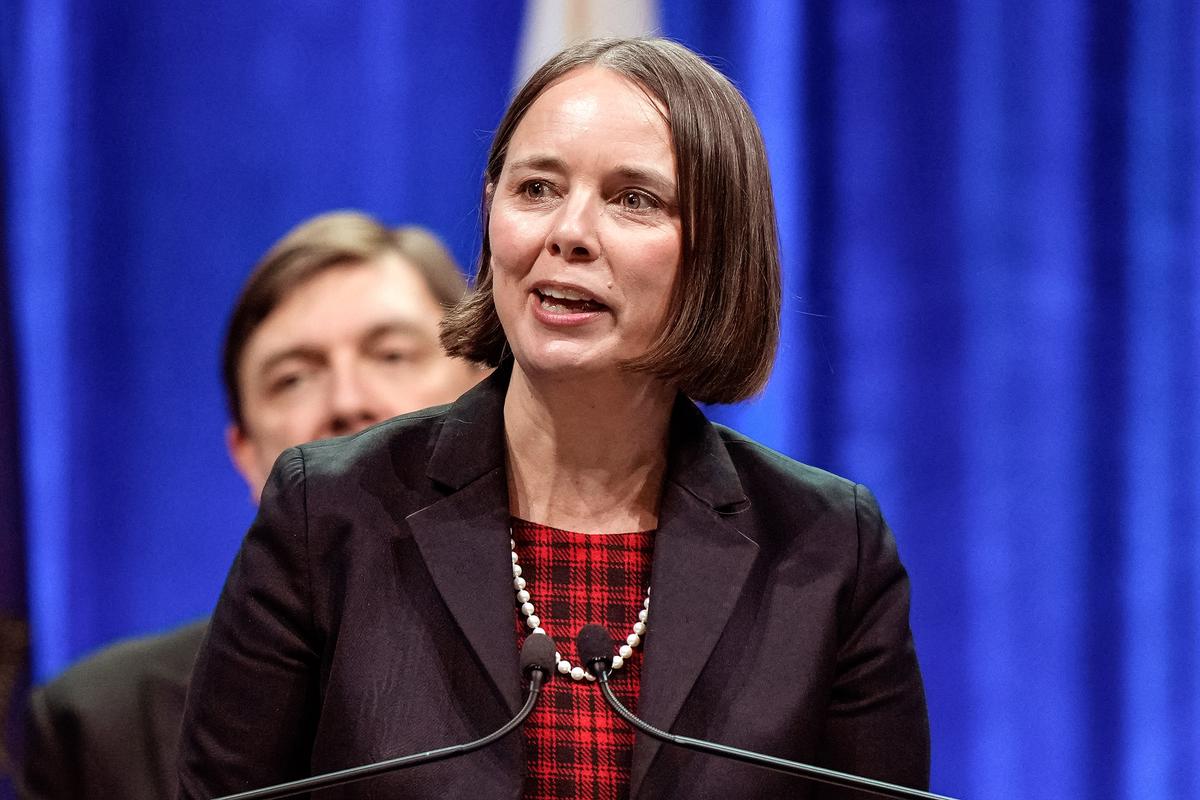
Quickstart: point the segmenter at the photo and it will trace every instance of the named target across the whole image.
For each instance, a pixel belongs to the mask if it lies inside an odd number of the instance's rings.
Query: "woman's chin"
[[[543,378],[552,380],[574,378],[582,380],[607,377],[616,377],[625,373],[619,365],[628,357],[620,354],[606,343],[563,338],[557,338],[530,343],[526,347],[513,346],[515,359],[524,372],[531,377]]]
[[[551,379],[583,378],[602,376],[606,374],[616,375],[620,372],[615,359],[575,348],[552,347],[540,349],[531,353],[517,354],[516,361],[525,373],[531,377]]]

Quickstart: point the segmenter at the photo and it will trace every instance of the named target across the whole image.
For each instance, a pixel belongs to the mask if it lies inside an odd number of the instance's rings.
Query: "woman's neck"
[[[561,529],[599,533],[611,533],[653,529],[657,525],[658,507],[666,466],[668,425],[676,391],[651,376],[623,373],[602,378],[532,379],[515,364],[504,406],[510,510],[514,516]]]

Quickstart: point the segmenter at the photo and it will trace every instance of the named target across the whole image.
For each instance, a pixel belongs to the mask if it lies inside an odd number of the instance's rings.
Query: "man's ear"
[[[257,506],[266,478],[266,471],[261,464],[257,450],[251,440],[242,427],[235,423],[230,423],[226,429],[226,446],[233,464],[248,486],[251,501]]]

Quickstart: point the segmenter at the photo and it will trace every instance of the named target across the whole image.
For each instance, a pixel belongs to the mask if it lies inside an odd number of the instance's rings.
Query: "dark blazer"
[[[509,371],[503,368],[454,404],[391,420],[350,438],[305,445],[282,454],[229,576],[196,667],[182,731],[180,798],[202,798],[471,740],[502,725],[521,705],[508,526],[509,522],[502,409]],[[672,414],[669,461],[652,564],[652,610],[645,646],[639,712],[648,722],[671,731],[916,786],[927,784],[929,741],[922,685],[908,625],[908,584],[893,541],[870,494],[861,486],[796,462],[708,420],[682,396]],[[828,797],[810,783],[638,739],[632,758],[632,798],[701,798]],[[523,770],[523,738],[516,734],[476,754],[327,791],[321,798],[520,798]]]
[[[163,634],[126,641],[109,647],[81,661],[30,696],[22,795],[23,800],[151,800],[170,796],[177,781],[176,754],[189,675],[207,623],[202,621]]]

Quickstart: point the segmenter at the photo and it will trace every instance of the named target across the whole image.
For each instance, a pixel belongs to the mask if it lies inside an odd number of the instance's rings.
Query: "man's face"
[[[239,359],[239,383],[244,425],[229,427],[228,440],[232,458],[257,501],[273,462],[285,448],[314,440],[356,432],[385,418],[453,400],[484,374],[471,364],[446,356],[438,341],[438,327],[443,313],[417,269],[395,254],[368,263],[329,267],[293,289],[251,335]]]

